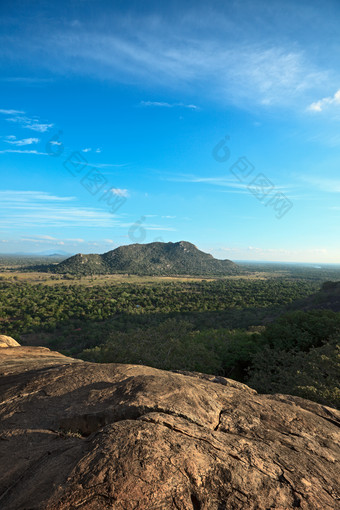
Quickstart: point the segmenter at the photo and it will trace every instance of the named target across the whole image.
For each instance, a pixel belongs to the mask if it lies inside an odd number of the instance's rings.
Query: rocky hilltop
[[[94,364],[71,359],[43,348],[18,346],[0,349],[0,507],[4,510],[53,510],[80,509],[151,510],[155,509],[206,510],[287,509],[326,510],[339,508],[339,434],[340,412],[300,398],[282,395],[261,395],[245,385],[228,379],[201,374],[167,372],[144,366],[115,364]]]
[[[57,273],[66,273],[78,275],[102,274],[127,273],[141,275],[162,275],[166,276],[179,275],[227,275],[237,272],[238,266],[230,260],[219,260],[208,254],[200,251],[194,244],[184,241],[173,243],[154,242],[147,244],[134,244],[120,247],[103,254],[78,254],[71,257],[54,266],[50,266],[50,271]]]

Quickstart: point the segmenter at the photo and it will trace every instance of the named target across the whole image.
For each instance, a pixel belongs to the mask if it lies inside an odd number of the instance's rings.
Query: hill
[[[65,273],[77,275],[127,273],[131,274],[153,276],[198,275],[228,275],[238,272],[238,266],[230,260],[218,260],[211,255],[201,251],[194,245],[186,241],[174,242],[167,243],[157,242],[146,244],[134,244],[120,247],[103,254],[77,254],[50,268],[52,272],[65,274]]]
[[[340,312],[340,281],[328,281],[324,283],[319,291],[304,299],[296,302],[294,304],[291,308],[305,311],[318,309],[321,310],[331,310],[334,312]]]
[[[338,444],[340,416],[336,410],[300,398],[283,395],[263,395],[241,383],[222,377],[189,372],[168,372],[140,365],[108,364],[94,364],[68,358],[42,347],[17,347],[0,349],[0,395],[2,403],[0,414],[0,503],[4,510],[34,509],[39,510],[95,509],[140,510],[163,509],[225,510],[270,509],[290,510],[297,507],[305,510],[336,509],[340,490],[337,464],[340,457]]]

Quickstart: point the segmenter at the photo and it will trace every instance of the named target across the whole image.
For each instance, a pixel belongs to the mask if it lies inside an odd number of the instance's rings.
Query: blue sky
[[[340,262],[340,30],[340,5],[338,1],[308,1],[150,2],[77,0],[65,2],[15,1],[0,6],[0,159],[1,177],[0,200],[0,253],[60,250],[70,253],[103,252],[132,242],[172,241],[187,240],[219,258],[284,261]]]

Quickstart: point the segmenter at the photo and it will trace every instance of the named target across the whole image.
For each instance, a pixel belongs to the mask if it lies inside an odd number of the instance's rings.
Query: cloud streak
[[[52,128],[54,124],[41,123],[39,119],[35,117],[36,118],[31,118],[26,116],[24,112],[16,110],[8,110],[0,109],[0,113],[6,115],[10,115],[10,117],[6,118],[6,121],[13,123],[19,124],[21,127],[29,129],[38,132],[43,133],[47,131]]]
[[[38,150],[29,150],[11,149],[7,149],[3,150],[0,150],[0,154],[11,153],[27,154],[44,155],[48,155],[47,153],[36,151]]]
[[[8,137],[4,140],[6,143],[10,143],[11,145],[15,145],[19,147],[21,147],[24,145],[31,145],[34,143],[38,143],[40,142],[39,138],[24,138],[21,140],[17,140],[15,136],[6,136]]]
[[[18,115],[23,114],[26,112],[10,109],[12,110],[0,109],[0,114],[9,115]]]
[[[180,102],[174,103],[163,102],[151,101],[142,101],[141,100],[140,105],[146,107],[161,107],[170,108],[179,107],[197,110],[198,108],[199,107],[193,104],[185,104]]]
[[[50,193],[42,191],[28,191],[6,190],[0,190],[0,204],[10,202],[11,204],[22,203],[37,203],[45,201],[50,202],[66,202],[75,200],[75,197],[62,197],[50,194]]]
[[[206,177],[191,175],[180,175],[166,178],[167,181],[176,182],[192,183],[201,184],[206,184],[224,188],[228,188],[225,190],[220,190],[223,191],[233,193],[249,193],[248,182],[244,183],[238,182],[236,178],[228,177]],[[292,187],[290,186],[282,186],[284,185],[276,186],[275,184],[275,190],[280,192],[286,191]]]
[[[39,143],[39,138],[29,138],[17,140],[15,136],[8,136],[4,141],[9,144],[19,146],[17,147],[23,146]]]
[[[109,212],[94,208],[88,207],[79,207],[75,205],[69,204],[69,202],[75,201],[75,197],[66,197],[53,195],[49,193],[40,191],[19,191],[8,190],[4,191],[0,191],[0,215],[2,219],[1,226],[4,229],[13,229],[17,230],[22,228],[63,227],[110,228],[121,225],[116,216]]]

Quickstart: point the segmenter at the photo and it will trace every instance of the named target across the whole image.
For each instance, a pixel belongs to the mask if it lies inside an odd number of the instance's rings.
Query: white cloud
[[[84,239],[76,238],[78,239],[65,239],[61,240],[57,238],[47,235],[30,235],[28,236],[21,236],[20,240],[22,241],[39,244],[58,245],[64,245],[66,244],[77,245],[85,242]]]
[[[46,240],[55,240],[57,239],[53,237],[48,235],[36,235],[35,237]]]
[[[0,190],[0,204],[10,202],[11,204],[22,203],[28,203],[46,201],[50,202],[51,201],[62,202],[75,200],[75,197],[63,197],[52,195],[50,193],[42,191],[28,191],[6,190]]]
[[[78,243],[83,243],[85,242],[84,239],[80,238],[76,238],[74,239],[68,239],[65,241],[69,242]]]
[[[90,163],[85,161],[83,162],[82,160],[82,165],[85,166],[101,169],[108,168],[116,168],[124,167],[128,165],[127,163],[121,164],[103,163]]]
[[[40,244],[51,243],[51,241],[57,241],[59,240],[54,237],[46,235],[28,235],[30,236],[25,235],[27,236],[22,236],[21,239],[22,241],[39,243]]]
[[[39,132],[43,133],[50,129],[54,125],[52,124],[41,123],[38,118],[31,118],[23,115],[25,112],[14,110],[0,110],[0,113],[6,114],[11,116],[5,120],[6,121],[19,124],[21,127],[33,130]]]
[[[52,128],[54,124],[43,124],[35,121],[31,121],[31,123],[29,122],[23,123],[23,127],[42,133],[46,132],[47,131],[51,128]]]
[[[29,138],[18,140],[15,136],[11,135],[5,138],[8,138],[4,140],[5,142],[13,145],[20,146],[30,145],[35,143],[39,143],[39,138]]]
[[[141,101],[139,105],[147,107],[149,106],[154,107],[167,107],[165,108],[181,107],[191,109],[198,109],[198,106],[197,106],[193,104],[185,104],[180,102],[176,103],[161,102],[153,101]]]
[[[97,153],[101,153],[102,151],[102,149],[100,148],[98,148],[94,151]]]
[[[145,230],[156,231],[176,231],[176,228],[169,227],[165,227],[160,225],[149,225],[145,224],[147,225],[143,225],[143,228],[145,228]]]
[[[52,195],[46,192],[34,191],[0,191],[0,209],[1,225],[2,229],[19,229],[33,227],[37,228],[48,227],[74,227],[99,228],[104,227],[111,228],[117,226],[121,226],[116,216],[107,211],[89,207],[78,207],[67,203],[75,199],[72,197],[65,197]]]
[[[9,153],[29,154],[42,155],[48,155],[47,153],[36,151],[38,150],[28,150],[10,149],[6,149],[4,150],[0,150],[0,154]]]
[[[333,96],[327,97],[312,103],[308,108],[310,110],[316,112],[320,112],[327,108],[328,107],[333,105],[338,106],[340,106],[340,88]]]
[[[16,110],[12,110],[0,109],[0,113],[6,115],[18,115],[23,114],[26,112]]]
[[[86,149],[82,149],[82,152],[86,153],[91,151],[93,149],[89,148],[84,148]]]
[[[127,189],[112,188],[109,190],[112,194],[123,197],[127,197],[129,196],[128,191]]]

